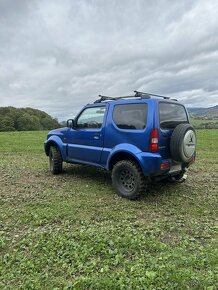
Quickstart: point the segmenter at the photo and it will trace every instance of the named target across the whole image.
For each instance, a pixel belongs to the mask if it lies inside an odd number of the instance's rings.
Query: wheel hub
[[[183,146],[183,151],[186,157],[188,158],[192,157],[196,149],[196,137],[193,131],[192,130],[188,130],[185,135],[184,137]]]
[[[125,190],[130,191],[134,189],[135,187],[135,179],[133,173],[128,170],[122,170],[120,174],[120,182],[125,189]]]

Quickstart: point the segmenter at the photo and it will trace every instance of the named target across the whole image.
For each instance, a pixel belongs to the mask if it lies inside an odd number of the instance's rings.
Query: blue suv
[[[58,174],[62,172],[62,165],[63,161],[75,164],[84,164],[99,167],[112,172],[112,184],[118,195],[131,199],[137,198],[140,194],[144,192],[149,181],[162,180],[168,180],[168,179],[180,181],[184,180],[185,174],[189,165],[195,161],[196,147],[196,136],[195,131],[190,122],[188,114],[184,106],[176,100],[163,96],[135,91],[135,95],[112,98],[114,97],[99,96],[100,98],[93,103],[85,106],[78,114],[75,119],[71,119],[67,121],[67,127],[54,130],[49,133],[45,142],[45,152],[50,161],[50,170],[52,174]]]

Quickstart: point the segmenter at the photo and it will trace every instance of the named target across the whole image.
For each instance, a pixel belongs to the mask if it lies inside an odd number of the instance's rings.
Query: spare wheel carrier
[[[195,155],[196,149],[196,135],[195,130],[191,124],[179,124],[174,130],[171,136],[170,144],[170,148],[172,159],[178,162],[189,163]]]

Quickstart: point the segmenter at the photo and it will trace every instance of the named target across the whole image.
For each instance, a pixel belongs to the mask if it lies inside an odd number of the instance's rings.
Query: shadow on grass
[[[96,168],[91,166],[83,165],[67,165],[63,172],[64,176],[68,178],[69,176],[69,178],[73,176],[79,178],[84,179],[84,182],[94,182],[98,185],[104,183],[105,186],[108,186],[108,189],[112,189],[111,180],[111,173],[107,171],[100,168]],[[147,185],[146,192],[137,200],[143,200],[154,199],[163,195],[163,194],[167,195],[166,194],[170,196],[174,191],[176,188],[177,190],[179,186],[182,186],[178,183],[160,182],[152,182]]]

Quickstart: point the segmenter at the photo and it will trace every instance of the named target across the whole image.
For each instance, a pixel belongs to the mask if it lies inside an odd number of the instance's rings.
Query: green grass
[[[191,122],[194,127],[198,129],[217,129],[218,127],[218,120],[213,119],[209,120],[199,119],[191,119]]]
[[[199,125],[203,123],[205,124],[208,123],[214,123],[218,122],[218,120],[212,119],[209,120],[205,119],[191,119],[191,123],[194,125]]]
[[[196,163],[190,168],[188,182],[181,184],[154,184],[149,187],[147,193],[138,201],[129,201],[118,197],[113,191],[109,174],[103,171],[83,166],[64,165],[64,173],[59,176],[51,176],[48,169],[48,160],[43,151],[43,142],[46,136],[46,132],[30,132],[0,133],[0,289],[205,289],[218,289],[218,181],[217,177],[218,167],[218,130],[198,130],[198,147]]]

